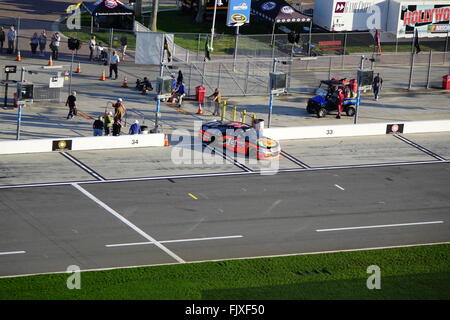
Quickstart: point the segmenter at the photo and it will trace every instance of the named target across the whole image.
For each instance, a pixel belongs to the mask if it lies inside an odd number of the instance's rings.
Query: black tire
[[[309,101],[306,108],[306,110],[309,114],[313,114],[315,113],[315,109],[311,104]]]
[[[317,112],[317,117],[320,118],[325,117],[327,113],[327,110],[324,108],[322,107],[318,109]]]
[[[352,117],[355,115],[356,111],[354,107],[348,107],[346,111],[346,115]]]

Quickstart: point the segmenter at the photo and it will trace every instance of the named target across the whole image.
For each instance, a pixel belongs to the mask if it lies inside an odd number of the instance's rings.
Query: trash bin
[[[447,75],[443,76],[443,89],[449,90],[450,88],[450,75]]]
[[[202,86],[197,86],[196,89],[196,98],[197,102],[202,103],[203,103],[205,98],[206,92],[206,88]]]
[[[264,126],[264,120],[262,119],[254,119],[253,124],[253,126],[257,132],[261,135],[263,134]]]

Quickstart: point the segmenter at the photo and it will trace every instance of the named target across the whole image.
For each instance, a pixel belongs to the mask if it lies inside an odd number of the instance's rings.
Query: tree
[[[159,0],[153,0],[152,3],[152,12],[151,17],[150,28],[153,32],[157,32],[157,19],[159,3]]]
[[[204,15],[206,7],[206,4],[207,0],[197,0],[198,2],[198,9],[197,14],[194,22],[201,23],[204,21]]]

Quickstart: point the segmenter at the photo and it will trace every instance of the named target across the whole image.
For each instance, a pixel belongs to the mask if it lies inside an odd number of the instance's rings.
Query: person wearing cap
[[[111,131],[113,123],[113,114],[110,110],[110,112],[105,112],[104,119],[104,128],[105,136],[109,136],[111,133]]]
[[[141,129],[139,123],[138,119],[137,121],[136,119],[135,122],[130,126],[129,133],[131,135],[137,134],[141,134]]]
[[[114,120],[116,120],[120,122],[122,121],[125,115],[126,111],[126,109],[123,103],[123,102],[122,98],[118,98],[116,103],[114,104],[113,105],[115,111],[114,114]]]

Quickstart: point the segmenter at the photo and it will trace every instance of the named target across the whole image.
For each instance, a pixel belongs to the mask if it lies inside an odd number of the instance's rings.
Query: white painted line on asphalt
[[[117,218],[148,240],[154,244],[173,258],[180,263],[185,263],[185,261],[166,247],[132,223],[114,210],[83,188],[75,183],[71,185],[76,188],[86,196],[95,202],[104,209],[112,214]]]
[[[0,189],[31,188],[34,187],[63,186],[77,184],[87,184],[110,183],[142,181],[162,180],[171,179],[201,178],[206,177],[238,176],[239,175],[256,175],[261,173],[253,171],[251,172],[243,171],[241,172],[226,172],[202,174],[192,174],[180,175],[132,178],[124,178],[110,179],[103,181],[94,180],[90,181],[86,180],[61,182],[41,183],[6,185],[0,186]],[[450,163],[450,158],[449,160],[441,161],[436,160],[428,161],[398,162],[374,164],[352,165],[321,167],[312,167],[309,169],[299,168],[272,170],[265,170],[264,173],[272,173],[301,172],[308,171],[312,172],[317,171],[352,169],[377,168],[382,167],[395,167],[415,165],[430,165],[435,164]]]
[[[216,262],[238,260],[285,257],[304,255],[311,255],[358,251],[378,250],[396,248],[439,245],[446,244],[450,244],[450,242],[434,242],[432,243],[409,244],[401,245],[397,245],[377,247],[346,249],[325,251],[309,252],[290,253],[259,256],[237,257],[233,257],[220,259],[202,260],[192,261],[186,262],[190,264],[209,262]],[[147,267],[151,267],[173,265],[178,264],[174,262],[172,263],[146,264],[138,265],[130,265],[126,266],[97,268],[85,269],[79,271],[81,272],[102,271],[106,271],[122,269],[129,269]],[[61,271],[23,274],[0,276],[0,279],[5,278],[12,278],[33,276],[38,275],[61,274],[67,274],[67,270]]]
[[[334,186],[343,191],[344,191],[346,190],[342,187],[336,184]]]
[[[61,155],[68,159],[73,163],[88,173],[93,176],[97,179],[101,181],[105,181],[106,179],[96,172],[82,163],[77,159],[73,156],[65,152],[60,152]]]
[[[10,255],[19,254],[23,254],[27,252],[25,251],[13,251],[9,252],[0,252],[0,255]]]
[[[339,228],[323,229],[317,229],[316,232],[322,232],[337,231],[352,230],[365,229],[378,228],[393,227],[408,226],[419,225],[436,224],[440,224],[445,222],[443,221],[431,221],[429,222],[424,222],[406,223],[398,224],[378,225],[368,226],[348,227]]]
[[[169,240],[159,241],[159,243],[171,243],[184,242],[205,241],[215,240],[230,239],[241,238],[244,236],[240,235],[236,235],[232,236],[213,237],[203,238],[197,238],[187,239]],[[128,243],[116,244],[104,245],[107,247],[117,247],[128,246],[143,245],[154,244],[151,242],[138,242],[134,243]]]

